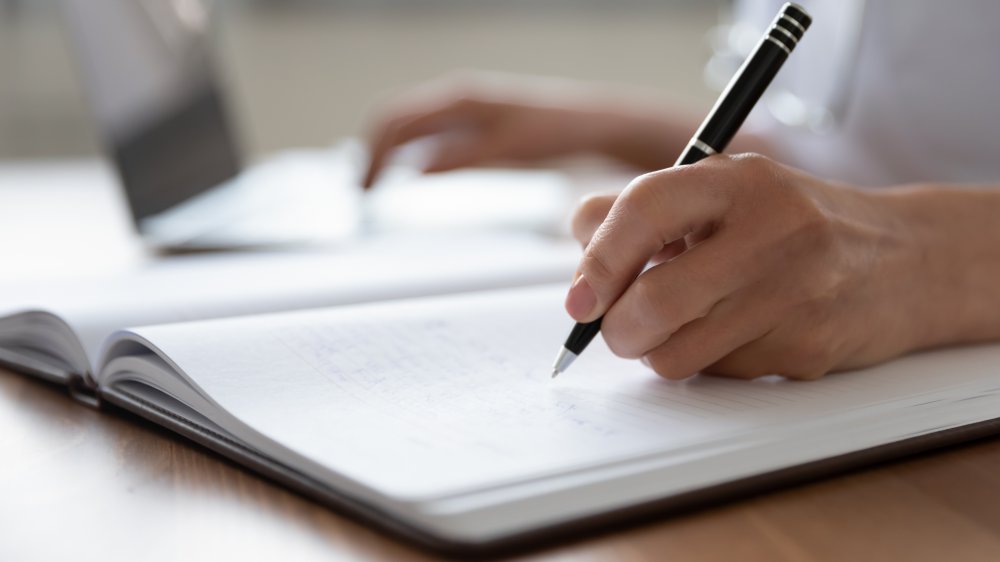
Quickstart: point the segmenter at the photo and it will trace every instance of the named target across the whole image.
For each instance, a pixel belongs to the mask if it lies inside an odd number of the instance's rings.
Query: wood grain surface
[[[62,389],[0,368],[0,560],[361,560],[420,561],[436,558],[286,490],[168,432],[130,416],[96,411],[74,403]],[[1000,560],[1000,439],[980,441],[682,515],[658,519],[530,551],[511,559],[530,561],[765,560],[769,561],[876,560]]]

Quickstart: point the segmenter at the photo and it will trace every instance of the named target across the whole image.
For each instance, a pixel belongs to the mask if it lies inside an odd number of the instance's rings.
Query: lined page
[[[430,497],[648,454],[706,448],[768,425],[773,438],[839,417],[917,404],[956,385],[991,383],[1000,357],[997,348],[981,348],[908,359],[867,372],[834,375],[815,382],[793,382],[774,376],[751,382],[702,377],[676,382],[662,380],[640,363],[614,357],[599,338],[565,375],[550,380],[550,361],[572,323],[561,309],[565,285],[558,286],[139,329],[138,333],[159,346],[210,398],[253,429],[334,472],[385,494],[408,497]]]

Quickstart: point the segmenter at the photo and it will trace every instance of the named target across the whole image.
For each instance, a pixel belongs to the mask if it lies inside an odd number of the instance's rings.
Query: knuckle
[[[621,211],[631,220],[639,223],[650,232],[661,232],[664,225],[673,225],[670,232],[675,232],[678,228],[692,230],[703,225],[693,222],[689,224],[673,224],[689,214],[677,206],[677,201],[688,201],[707,208],[728,208],[732,202],[735,194],[742,191],[736,188],[744,181],[726,170],[727,156],[713,156],[694,165],[676,167],[649,173],[636,178],[628,185],[621,198]],[[717,158],[724,164],[710,162]],[[662,240],[665,244],[673,240]]]
[[[730,164],[739,167],[740,171],[744,173],[752,173],[760,175],[772,175],[778,172],[779,165],[768,157],[757,153],[749,152],[730,156],[728,160]]]
[[[780,166],[768,158],[757,153],[744,153],[733,155],[719,154],[711,156],[694,165],[671,169],[678,174],[683,174],[689,184],[699,186],[699,189],[715,196],[729,198],[745,194],[756,186],[772,181]]]
[[[640,357],[641,353],[636,350],[634,343],[635,339],[630,328],[630,321],[620,313],[616,312],[614,308],[605,317],[601,325],[601,329],[605,342],[610,350],[617,356],[624,358],[632,359]]]
[[[641,216],[645,210],[646,212],[656,199],[658,191],[657,186],[660,182],[658,180],[658,174],[654,172],[636,177],[628,185],[622,195],[620,204],[624,212],[630,215],[636,215]]]
[[[615,277],[615,272],[607,255],[602,245],[592,243],[587,248],[580,264],[580,273],[586,277],[592,288],[600,294],[602,288],[611,283]]]
[[[720,173],[730,174],[735,171],[734,164],[736,161],[736,157],[725,154],[716,154],[703,159],[695,165],[682,166],[666,170],[673,174],[685,177],[696,183],[703,184],[709,184],[713,178],[717,178]]]
[[[643,175],[632,180],[623,192],[609,214],[609,218],[628,222],[647,232],[653,233],[661,231],[661,224],[668,220],[671,215],[664,199],[666,197],[664,180],[673,170],[664,170]],[[673,240],[664,240],[665,243]]]
[[[678,369],[676,362],[672,361],[669,355],[663,351],[654,351],[643,356],[643,362],[662,378],[669,380],[680,380],[689,376],[692,373],[685,373]]]
[[[669,284],[655,282],[650,276],[640,276],[630,288],[633,309],[642,313],[635,319],[639,329],[647,330],[661,327],[666,322],[670,322],[667,332],[672,333],[676,327],[674,322],[682,316],[681,308],[675,304],[679,302]]]
[[[759,200],[771,197],[780,197],[790,194],[792,185],[789,181],[784,167],[767,157],[756,153],[745,153],[732,156],[729,160],[730,170],[744,188],[740,190],[740,194]]]
[[[629,289],[629,296],[633,308],[643,312],[639,329],[654,330],[669,336],[690,323],[698,322],[709,314],[712,309],[728,297],[720,299],[709,298],[712,294],[697,288],[698,279],[683,270],[668,269],[669,276],[652,270],[639,276]]]
[[[756,153],[744,153],[732,156],[728,160],[731,172],[738,177],[745,183],[754,186],[774,186],[782,189],[788,184],[784,167],[766,156]]]
[[[609,347],[618,356],[628,358],[640,358],[654,345],[664,339],[659,336],[662,332],[662,323],[658,321],[659,313],[652,309],[635,305],[635,301],[620,299],[606,313],[602,322],[602,331],[605,335]]]

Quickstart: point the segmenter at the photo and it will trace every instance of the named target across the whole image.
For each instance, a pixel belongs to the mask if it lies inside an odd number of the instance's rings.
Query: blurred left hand
[[[647,174],[634,180],[620,196],[595,196],[583,202],[574,217],[574,235],[586,247],[576,280],[567,297],[566,309],[577,321],[586,322],[604,315],[602,334],[612,351],[625,358],[643,358],[660,376],[675,379],[702,372],[749,378],[774,373],[801,379],[817,378],[832,370],[853,368],[878,362],[921,346],[919,326],[930,319],[919,316],[927,307],[922,298],[921,252],[906,231],[907,225],[884,195],[814,178],[755,154],[712,157],[695,164]]]

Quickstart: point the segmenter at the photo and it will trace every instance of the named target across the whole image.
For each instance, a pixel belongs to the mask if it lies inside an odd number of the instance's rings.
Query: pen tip
[[[553,369],[551,377],[554,378],[558,375],[566,370],[576,357],[576,355],[564,347],[562,347],[553,365]]]

